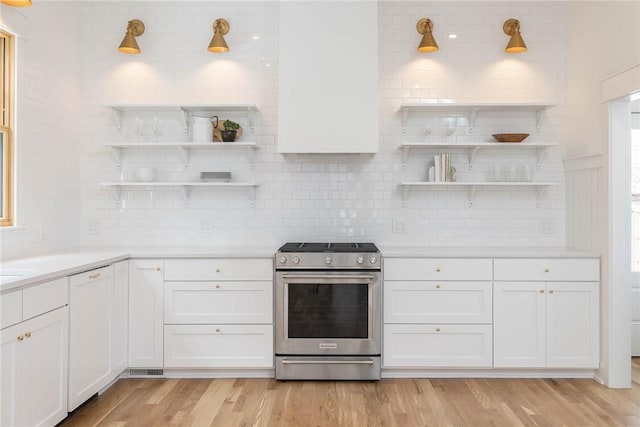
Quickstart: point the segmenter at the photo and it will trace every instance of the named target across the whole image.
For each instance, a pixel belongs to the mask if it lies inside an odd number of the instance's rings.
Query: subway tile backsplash
[[[565,244],[565,191],[562,164],[565,136],[565,5],[561,2],[379,2],[379,153],[374,155],[284,155],[277,153],[278,2],[106,2],[75,3],[80,9],[79,82],[81,101],[79,142],[73,150],[79,158],[79,244],[141,246],[276,245],[293,240],[374,241],[381,245],[434,246],[561,246]],[[245,117],[220,112],[219,117],[237,119],[244,129],[243,141],[256,140],[258,147],[252,159],[244,149],[191,150],[189,167],[185,169],[178,149],[128,149],[122,152],[122,168],[118,167],[108,143],[123,142],[188,141],[191,135],[182,132],[178,116],[162,113],[160,134],[153,134],[153,115],[138,115],[138,134],[133,113],[125,116],[122,134],[116,131],[110,110],[104,106],[114,104],[226,104],[257,104],[255,134],[251,134]],[[527,142],[555,142],[560,145],[544,150],[540,170],[534,169],[534,180],[558,182],[541,194],[540,207],[536,207],[536,189],[498,187],[478,188],[472,208],[468,206],[468,188],[413,189],[404,208],[399,182],[426,180],[429,163],[437,152],[450,151],[459,181],[485,181],[492,165],[536,165],[536,149],[480,149],[470,171],[468,149],[412,149],[403,169],[401,142],[465,142],[492,141],[492,132],[530,132]],[[398,107],[404,102],[424,102],[432,100],[450,100],[467,103],[548,102],[558,105],[546,112],[540,132],[536,132],[535,113],[480,113],[471,134],[466,120],[455,120],[455,134],[447,136],[453,117],[440,114],[410,113],[404,134]],[[258,182],[254,208],[245,189],[191,188],[188,206],[184,206],[179,189],[124,189],[122,206],[116,206],[114,192],[98,183],[131,179],[137,167],[154,166],[157,179],[172,181],[197,180],[200,171],[230,171],[237,180]],[[138,40],[143,53],[134,57],[116,52],[128,19],[143,19],[148,30]],[[501,31],[504,20],[518,17],[529,52],[515,56],[503,53],[508,37]],[[219,55],[205,51],[212,34],[211,24],[219,16],[232,24],[226,39],[232,51]],[[441,51],[430,54],[418,53],[417,20],[429,16]],[[348,126],[349,117],[334,117],[329,111],[318,119],[317,126]],[[393,220],[405,221],[405,232],[393,233]],[[47,37],[33,26],[34,37]]]

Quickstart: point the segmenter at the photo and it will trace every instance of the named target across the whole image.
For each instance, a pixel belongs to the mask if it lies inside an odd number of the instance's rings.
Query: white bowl
[[[143,168],[138,168],[135,173],[135,175],[138,181],[143,182],[149,182],[153,181],[155,175],[154,173],[154,169],[150,167],[141,167]]]

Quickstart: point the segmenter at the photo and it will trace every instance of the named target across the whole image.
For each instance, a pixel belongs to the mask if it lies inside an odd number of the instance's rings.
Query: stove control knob
[[[356,260],[357,264],[363,264],[364,262],[364,257],[362,256],[358,256]]]
[[[299,264],[300,262],[300,258],[296,256],[295,255],[292,259],[293,264]]]
[[[378,260],[376,256],[374,255],[369,258],[369,262],[372,264],[376,264]]]
[[[285,256],[281,256],[279,260],[281,264],[285,264],[287,261],[287,257]]]
[[[329,256],[326,256],[324,260],[325,264],[329,265],[330,263],[331,265],[332,260],[333,259]]]

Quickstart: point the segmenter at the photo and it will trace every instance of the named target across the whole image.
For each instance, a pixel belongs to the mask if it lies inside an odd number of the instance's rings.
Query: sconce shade
[[[505,49],[506,52],[511,53],[519,53],[527,51],[527,47],[521,35],[520,30],[520,24],[518,20],[514,19],[508,19],[503,26],[503,30],[506,34],[511,36],[511,37]]]
[[[230,50],[223,36],[229,32],[230,27],[229,23],[224,19],[220,18],[215,20],[213,24],[214,35],[208,47],[208,51],[218,53],[227,52]]]
[[[420,52],[434,52],[439,50],[439,47],[434,37],[432,32],[433,28],[433,24],[431,20],[427,18],[424,18],[419,20],[416,27],[418,32],[423,35],[422,39],[417,49]]]
[[[0,3],[10,6],[15,7],[28,7],[32,6],[32,1],[30,0],[0,0]]]
[[[118,49],[120,52],[128,54],[139,54],[141,51],[135,37],[139,36],[143,34],[145,29],[144,25],[141,20],[134,19],[130,21],[129,20],[126,34]]]

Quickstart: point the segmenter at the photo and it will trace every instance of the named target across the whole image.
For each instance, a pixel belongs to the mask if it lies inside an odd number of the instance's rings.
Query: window
[[[12,108],[13,90],[13,37],[7,33],[0,31],[0,81],[2,85],[0,105],[1,109],[0,120],[0,175],[1,183],[0,188],[1,192],[0,197],[0,226],[8,226],[12,225],[12,204],[13,200],[12,183],[12,172],[13,158],[12,154],[13,134]]]

